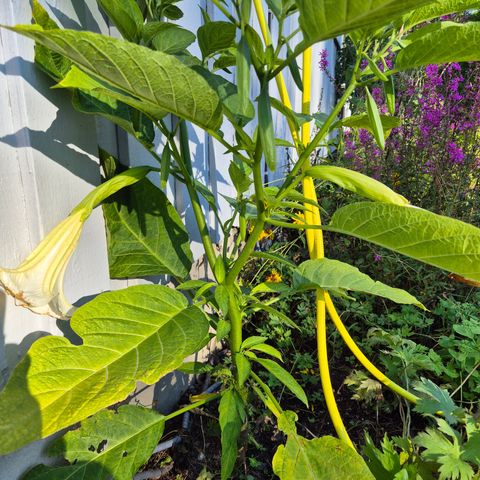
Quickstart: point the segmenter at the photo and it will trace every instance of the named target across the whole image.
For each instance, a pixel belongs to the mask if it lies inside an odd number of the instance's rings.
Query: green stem
[[[287,176],[284,183],[276,195],[277,198],[281,198],[284,193],[289,190],[289,188],[294,182],[296,177],[302,170],[305,165],[309,164],[311,155],[329,131],[331,126],[341,111],[355,89],[357,84],[356,73],[360,61],[358,61],[353,73],[351,80],[343,95],[330,114],[328,118],[312,140],[301,154],[298,160],[295,164],[291,172]]]
[[[261,169],[262,148],[259,139],[256,145],[253,172],[255,192],[257,208],[257,217],[254,228],[247,241],[245,246],[229,271],[225,280],[225,285],[233,287],[240,272],[249,259],[251,254],[264,227],[266,218],[265,203],[263,184]],[[234,293],[232,290],[229,297],[229,317],[231,324],[230,336],[229,337],[233,363],[236,367],[236,359],[237,355],[240,351],[242,340],[242,314]]]
[[[215,394],[211,394],[204,399],[200,400],[180,409],[175,411],[168,415],[163,417],[163,421],[165,422],[191,410],[199,407],[203,405],[220,397],[222,395],[219,393]]]
[[[249,237],[242,251],[229,272],[227,276],[226,283],[228,285],[233,285],[237,277],[248,260],[255,247],[255,246],[260,235],[264,228],[266,220],[265,201],[263,187],[263,183],[261,171],[261,164],[260,159],[256,158],[253,169],[255,192],[257,207],[257,217],[254,228]],[[262,151],[259,145],[257,145],[257,152],[256,156],[261,158]]]
[[[190,152],[188,142],[188,131],[185,122],[181,120],[182,124],[180,128],[179,134],[181,149],[180,153],[174,139],[167,136],[171,149],[172,153],[178,164],[184,176],[185,185],[187,189],[191,202],[198,229],[209,265],[213,271],[216,259],[216,255],[214,250],[213,245],[197,191],[193,182]]]
[[[232,362],[236,368],[236,360],[237,356],[241,349],[241,345],[243,340],[242,335],[242,314],[239,307],[238,303],[233,292],[230,292],[229,297],[229,317],[231,325],[231,328],[229,336],[231,353],[232,353]]]
[[[219,0],[212,0],[212,3],[222,12],[224,16],[230,20],[233,24],[240,28],[240,24],[230,13],[220,2]]]

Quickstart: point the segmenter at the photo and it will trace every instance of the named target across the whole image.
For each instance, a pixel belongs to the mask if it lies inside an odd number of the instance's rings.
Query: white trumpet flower
[[[64,275],[70,259],[79,241],[83,226],[95,207],[108,197],[122,188],[135,183],[143,178],[152,169],[148,167],[136,167],[119,174],[90,192],[65,220],[59,224],[45,237],[28,257],[15,269],[0,269],[0,285],[6,293],[14,297],[17,305],[25,307],[38,314],[46,315],[65,320],[69,319],[75,309],[67,300],[63,291]]]
[[[64,275],[69,261],[78,243],[85,219],[85,210],[79,210],[69,216],[54,228],[40,243],[26,259],[16,269],[0,269],[0,284],[8,294],[13,296],[17,305],[25,307],[38,314],[51,316],[56,318],[67,319],[72,315],[74,308],[66,299],[63,290]]]

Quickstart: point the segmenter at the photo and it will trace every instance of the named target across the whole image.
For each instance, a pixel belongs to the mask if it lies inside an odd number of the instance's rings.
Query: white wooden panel
[[[71,209],[100,181],[97,154],[95,125],[90,118],[74,113],[71,107],[68,94],[50,90],[51,81],[33,65],[33,42],[8,31],[0,30],[0,108],[2,119],[0,126],[0,230],[1,234],[0,265],[4,267],[14,267],[27,256],[45,234],[68,214]],[[79,244],[66,274],[66,295],[73,302],[109,288],[104,229],[101,212],[97,210],[87,222]],[[15,307],[12,300],[0,292],[0,367],[4,377],[37,337],[48,334],[59,334],[61,323],[49,318],[35,315],[27,310]],[[91,12],[84,2],[61,0],[50,3],[60,22],[71,28],[81,23],[97,29],[103,20],[93,0],[85,3],[92,5]],[[0,478],[15,480],[25,469],[43,460],[39,454],[44,442],[38,442],[11,455],[0,458]],[[0,7],[0,24],[30,23],[31,14],[29,1],[2,0]]]

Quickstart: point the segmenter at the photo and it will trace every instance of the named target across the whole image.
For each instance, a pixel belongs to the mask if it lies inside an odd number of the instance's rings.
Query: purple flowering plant
[[[480,66],[473,62],[459,63],[455,62],[444,65],[428,65],[415,71],[399,75],[395,81],[396,93],[395,106],[396,114],[401,120],[401,125],[393,129],[387,139],[383,151],[378,147],[371,132],[365,129],[343,129],[341,163],[390,185],[418,205],[436,212],[455,216],[468,221],[478,222],[478,212],[480,204],[480,93],[478,87],[480,80]],[[376,85],[371,91],[381,114],[388,114],[383,87]],[[354,113],[362,112],[363,102],[352,102]]]

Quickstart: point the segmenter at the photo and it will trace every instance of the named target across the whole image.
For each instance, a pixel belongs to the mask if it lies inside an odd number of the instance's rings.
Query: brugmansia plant
[[[158,168],[123,169],[107,152],[100,152],[107,181],[91,193],[37,248],[16,270],[0,270],[1,285],[21,304],[39,313],[67,319],[82,343],[76,346],[61,336],[38,339],[12,373],[0,397],[0,454],[5,454],[81,421],[81,426],[55,442],[51,451],[69,461],[61,466],[37,466],[26,475],[28,479],[128,478],[147,460],[161,436],[166,421],[188,410],[218,399],[222,446],[221,479],[232,477],[249,396],[257,395],[274,415],[287,440],[273,456],[273,472],[282,479],[370,479],[374,477],[350,439],[337,407],[329,373],[326,327],[327,314],[356,358],[374,377],[413,404],[420,399],[388,378],[370,362],[353,340],[335,308],[331,295],[354,291],[424,308],[422,302],[406,291],[380,283],[346,263],[324,257],[322,230],[351,235],[442,269],[476,285],[480,280],[480,228],[414,207],[405,198],[372,178],[324,162],[311,166],[311,160],[333,130],[350,126],[370,129],[381,149],[391,125],[397,125],[392,77],[395,73],[429,64],[480,60],[480,23],[424,22],[480,6],[477,0],[266,0],[279,26],[278,37],[271,38],[261,0],[212,0],[225,19],[213,22],[204,11],[204,23],[195,34],[166,19],[175,20],[183,14],[174,1],[113,0],[97,0],[125,39],[117,39],[89,32],[59,29],[37,0],[33,1],[33,25],[3,26],[35,40],[36,63],[62,88],[70,90],[76,110],[105,117],[135,137],[158,162]],[[317,301],[318,360],[324,397],[339,439],[330,437],[308,440],[297,434],[295,412],[285,410],[256,372],[267,370],[304,403],[309,404],[304,390],[281,365],[281,354],[261,337],[244,338],[242,325],[255,307],[276,314],[271,298],[306,290],[314,291]],[[83,225],[94,207],[102,203],[106,220],[110,274],[116,278],[168,274],[175,280],[176,288],[154,285],[136,286],[102,294],[74,311],[62,293],[63,275]],[[151,385],[173,369],[195,370],[209,367],[182,362],[207,344],[214,332],[230,346],[231,368],[220,371],[224,383],[219,393],[207,395],[166,417],[138,406],[124,406],[115,411],[106,408],[125,399],[139,380]],[[221,223],[226,245],[217,252],[199,201],[204,196],[217,209],[205,186],[194,177],[188,145],[188,121],[201,128],[223,146],[237,198],[231,199],[232,217]],[[356,62],[342,96],[312,132],[311,90],[312,44],[341,35],[349,35],[356,48]],[[171,175],[186,186],[213,279],[188,280],[192,260],[186,228],[163,191]],[[266,224],[305,231],[311,259],[298,266],[267,252],[254,251]],[[252,255],[284,263],[293,269],[292,285],[263,283],[247,290],[238,277]],[[337,210],[328,225],[322,225],[314,180],[326,181],[364,198]],[[296,150],[296,162],[278,187],[264,186],[262,168],[277,169],[277,146],[288,143]],[[347,122],[340,118],[344,106],[356,89],[365,89],[367,114]],[[283,76],[291,74],[302,94],[302,112],[293,111]],[[368,86],[382,81],[391,115],[381,115]],[[280,111],[290,128],[290,139],[275,139],[271,108]],[[284,35],[283,26],[288,16],[298,20],[298,35]],[[250,98],[251,71],[260,85],[258,98]],[[164,145],[161,156],[154,151],[154,135],[161,133]],[[226,81],[220,71],[236,68],[236,84]],[[224,124],[235,130],[235,141],[230,143],[221,131]],[[240,226],[233,249],[226,247],[234,225]],[[194,57],[187,48],[197,40],[203,58]],[[161,189],[145,177],[158,171]],[[254,15],[258,18],[260,34],[249,25]],[[276,312],[292,328],[297,327],[290,319]],[[166,122],[166,115],[176,116],[178,122]],[[276,84],[280,98],[271,95]],[[386,57],[395,59],[388,69]],[[303,68],[296,66],[301,56]]]

